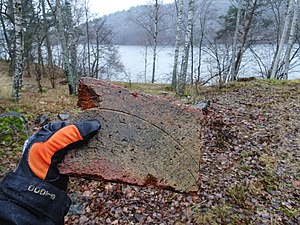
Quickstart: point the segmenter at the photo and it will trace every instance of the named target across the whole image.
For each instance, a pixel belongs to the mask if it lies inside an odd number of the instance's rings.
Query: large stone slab
[[[102,128],[96,138],[92,139],[88,145],[67,155],[60,170],[64,174],[84,176],[144,186],[151,185],[183,192],[192,192],[197,191],[198,187],[197,183],[199,178],[199,164],[201,149],[200,133],[202,116],[201,110],[181,106],[161,98],[140,93],[132,93],[125,88],[90,78],[85,78],[80,81],[79,86],[78,106],[85,110],[72,120],[77,121],[88,119],[100,119]]]

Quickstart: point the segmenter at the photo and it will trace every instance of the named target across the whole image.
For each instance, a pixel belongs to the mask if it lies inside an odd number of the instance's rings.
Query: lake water
[[[145,77],[145,46],[118,46],[121,59],[126,71],[129,75],[132,82],[150,82],[152,74],[152,59],[153,55],[151,47],[148,47],[147,53],[147,71]],[[166,47],[158,47],[158,52],[156,66],[156,76],[155,83],[170,83],[171,81],[172,72],[174,56],[174,48],[170,46]],[[254,56],[250,51],[247,51],[244,56],[239,75],[241,77],[248,77],[253,76],[257,77],[261,76],[261,68]],[[207,48],[203,53],[201,77],[204,81],[211,76],[216,68],[214,57],[209,52]],[[273,46],[267,45],[259,45],[254,48],[255,53],[260,57],[261,62],[268,68],[270,67],[274,53]],[[300,67],[299,60],[294,60],[291,64],[291,68],[289,74],[290,79],[300,79]],[[194,54],[194,66],[196,70],[198,59],[198,49],[195,49]],[[129,81],[129,78],[125,76],[119,75],[115,80]],[[193,73],[196,77],[197,72]],[[181,61],[179,58],[179,66]],[[190,68],[188,72],[190,75]]]
[[[143,46],[119,46],[119,51],[121,58],[122,62],[125,67],[126,72],[131,76],[130,78],[132,82],[151,82],[152,73],[153,51],[149,46],[147,52],[147,56],[146,77],[145,74],[145,62],[146,48]],[[156,65],[156,76],[155,83],[168,83],[171,81],[172,67],[174,54],[173,52],[173,48],[169,47],[165,47],[163,48],[159,48],[157,56]]]

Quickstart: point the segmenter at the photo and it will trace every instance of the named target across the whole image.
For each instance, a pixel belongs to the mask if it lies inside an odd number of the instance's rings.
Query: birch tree
[[[195,3],[194,0],[189,0],[188,13],[188,20],[187,27],[185,35],[184,49],[183,52],[181,65],[180,72],[177,83],[176,90],[176,94],[178,95],[182,95],[184,92],[185,87],[186,83],[187,74],[188,64],[189,54],[190,46],[192,35],[192,29],[194,18]]]
[[[41,26],[39,22],[40,18],[38,14],[39,13],[39,9],[38,2],[37,2],[36,6],[33,1],[27,1],[25,5],[23,0],[22,1],[23,3],[22,8],[23,14],[22,12],[23,28],[24,31],[23,36],[23,47],[24,69],[29,77],[31,77],[32,67],[34,60],[34,56],[35,58],[37,54],[33,51],[36,49],[34,45],[36,44],[39,45],[40,39],[35,37],[40,36],[41,36],[42,31]],[[37,41],[38,43],[35,42]]]
[[[13,81],[12,98],[13,100],[18,101],[20,100],[21,96],[22,76],[23,74],[23,39],[22,18],[22,1],[20,0],[13,0],[14,18],[15,41],[15,57],[14,74]]]
[[[138,19],[136,15],[131,17],[132,20],[141,27],[145,31],[148,38],[144,38],[144,40],[148,41],[152,47],[153,51],[152,64],[152,68],[151,83],[155,83],[156,69],[156,63],[158,50],[158,40],[160,35],[163,31],[168,29],[168,27],[164,27],[159,25],[162,24],[163,20],[166,15],[166,14],[161,13],[161,11],[162,1],[156,0],[155,0],[153,5],[148,5],[145,7],[147,11],[142,11],[143,14],[139,16],[139,18]],[[146,46],[149,43],[145,43]]]
[[[13,5],[10,1],[6,0],[1,0],[0,3],[0,11],[1,9],[0,16],[0,20],[2,28],[3,39],[1,41],[2,49],[8,56],[9,57],[5,59],[10,59],[9,71],[9,75],[13,76],[14,60],[14,38],[11,37],[11,33],[14,32],[8,27],[12,27],[10,25],[14,23],[13,18],[13,9],[12,5]]]
[[[69,61],[70,65],[70,79],[72,79],[72,85],[73,93],[70,93],[76,95],[78,91],[78,75],[77,48],[77,43],[78,39],[77,34],[75,23],[73,22],[72,13],[72,9],[71,5],[69,1],[65,1],[66,13],[66,19],[67,35],[69,43],[70,59]]]
[[[46,5],[44,0],[40,0],[40,2],[42,9],[43,25],[43,30],[45,37],[45,42],[46,46],[47,54],[48,71],[52,88],[55,88],[55,82],[56,78],[53,60],[53,57],[51,44],[49,30],[51,27],[51,25],[47,17]]]
[[[265,30],[268,25],[269,18],[266,18],[264,14],[266,11],[268,5],[268,1],[262,0],[239,0],[229,8],[227,15],[223,17],[224,23],[223,27],[219,30],[217,34],[217,38],[221,41],[226,42],[232,46],[231,56],[229,66],[227,70],[227,74],[226,81],[233,81],[237,79],[243,60],[245,52],[253,45],[261,42],[266,34]]]
[[[281,35],[279,44],[278,49],[275,56],[274,57],[274,64],[272,65],[271,72],[269,77],[272,78],[278,78],[277,76],[278,68],[282,52],[286,39],[290,23],[291,23],[291,17],[294,0],[290,1],[289,2],[289,3],[286,14],[282,32]]]
[[[275,43],[275,51],[274,55],[272,59],[271,65],[265,65],[269,68],[267,68],[266,78],[270,79],[272,69],[275,62],[275,60],[277,53],[279,49],[279,45],[283,26],[286,13],[286,10],[289,4],[288,5],[288,0],[269,0],[270,4],[270,8],[272,13],[272,28],[270,32],[270,34],[274,34],[270,36],[269,40],[271,43]],[[276,38],[275,39],[275,40],[272,39]]]
[[[157,53],[158,29],[158,25],[159,19],[158,21],[159,11],[159,7],[158,0],[155,0],[154,11],[154,24],[153,41],[153,55],[152,70],[152,74],[151,83],[154,83],[155,81],[156,63]]]
[[[258,0],[252,0],[251,5],[249,8],[249,12],[246,15],[246,20],[243,29],[241,39],[241,43],[237,53],[236,58],[233,58],[234,63],[232,67],[232,74],[230,74],[230,78],[232,81],[237,79],[238,73],[239,70],[242,62],[243,55],[245,51],[249,46],[247,42],[248,42],[248,38],[249,32],[251,28],[258,6]]]
[[[45,24],[42,24],[42,18],[37,15],[39,13],[36,13],[36,15],[34,19],[35,21],[34,26],[32,23],[34,29],[34,33],[35,34],[30,37],[32,38],[31,43],[35,42],[34,44],[37,55],[30,54],[31,56],[29,61],[28,59],[28,69],[29,71],[31,67],[29,65],[33,63],[31,62],[38,62],[34,64],[35,70],[36,79],[38,88],[41,94],[43,90],[41,81],[42,79],[42,75],[45,75],[45,70],[43,56],[43,48],[45,37],[44,29],[40,28]],[[39,7],[41,7],[40,3],[36,9],[39,10]],[[28,52],[32,52],[35,50],[29,50],[28,48]]]
[[[199,23],[200,29],[199,33],[198,52],[198,57],[197,76],[196,83],[200,84],[201,75],[202,59],[202,55],[204,44],[204,38],[206,37],[209,26],[208,25],[208,20],[212,18],[209,18],[209,15],[211,15],[210,6],[211,8],[211,3],[209,0],[205,0],[201,3],[200,7],[199,16]]]
[[[191,57],[190,62],[191,62],[190,69],[190,82],[193,86],[194,82],[194,20],[193,23],[191,31],[190,47],[190,59]],[[195,9],[194,10],[195,12]]]
[[[60,0],[56,0],[56,17],[58,25],[57,29],[59,34],[62,52],[63,63],[64,67],[64,72],[68,82],[69,92],[70,95],[75,94],[76,88],[75,90],[74,83],[74,78],[72,73],[72,69],[70,63],[70,58],[69,49],[67,41],[67,34],[66,34],[64,25],[65,19],[63,12],[62,7]],[[68,26],[71,27],[71,25]]]
[[[86,0],[85,3],[85,16],[86,22],[85,20],[86,28],[87,45],[87,58],[88,70],[87,75],[90,76],[91,72],[91,61],[90,44],[90,39],[89,32],[90,34],[89,29],[90,31],[89,26],[90,28],[89,21],[89,12],[88,5],[89,1]]]
[[[179,53],[180,45],[180,39],[182,31],[182,28],[183,10],[184,1],[183,0],[179,0],[179,3],[177,9],[177,22],[176,26],[175,43],[175,49],[174,60],[172,76],[172,88],[175,89],[176,89],[178,64]],[[177,5],[177,4],[176,0],[175,1],[176,7]]]
[[[229,71],[229,75],[232,80],[235,80],[237,75],[237,72],[235,66],[236,60],[237,46],[238,42],[237,41],[239,32],[240,22],[241,13],[242,5],[242,0],[239,0],[237,6],[237,11],[236,20],[235,29],[233,37],[232,52],[231,63]]]
[[[297,24],[299,12],[299,6],[300,0],[295,0],[298,1],[294,3],[293,12],[293,17],[289,34],[288,42],[287,47],[285,54],[284,61],[283,74],[282,78],[287,80],[288,78],[288,72],[290,64],[291,51],[294,44],[295,38],[296,28],[297,30]]]

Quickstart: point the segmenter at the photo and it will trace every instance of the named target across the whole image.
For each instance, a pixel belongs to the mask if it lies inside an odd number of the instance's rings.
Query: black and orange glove
[[[34,176],[46,181],[63,190],[67,188],[68,177],[59,173],[57,166],[65,156],[67,150],[73,149],[79,147],[84,144],[97,133],[101,126],[99,120],[91,120],[70,124],[63,122],[58,122],[47,124],[39,131],[32,136],[25,142],[21,159],[15,173],[21,176],[28,177]]]

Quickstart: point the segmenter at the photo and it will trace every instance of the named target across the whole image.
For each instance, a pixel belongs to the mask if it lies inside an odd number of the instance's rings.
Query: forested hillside
[[[138,21],[144,21],[145,25],[150,22],[151,13],[149,11],[149,6],[145,5],[143,6],[139,6],[133,7],[127,11],[122,11],[111,14],[103,17],[107,24],[111,27],[114,34],[113,43],[119,45],[145,45],[145,31],[141,25]],[[176,18],[176,6],[173,2],[173,4],[167,4],[160,7],[160,19],[159,23],[162,31],[159,38],[158,44],[163,45],[174,45],[175,36]],[[229,1],[225,0],[211,0],[210,3],[211,10],[213,11],[213,16],[217,18],[225,15],[230,5]],[[214,22],[212,29],[215,30],[221,25],[216,22]],[[196,7],[198,8],[202,7],[202,1],[196,1]],[[195,26],[195,31],[197,34],[199,28]],[[195,19],[199,19],[199,15],[197,15]],[[188,4],[188,1],[185,1],[185,4]]]

